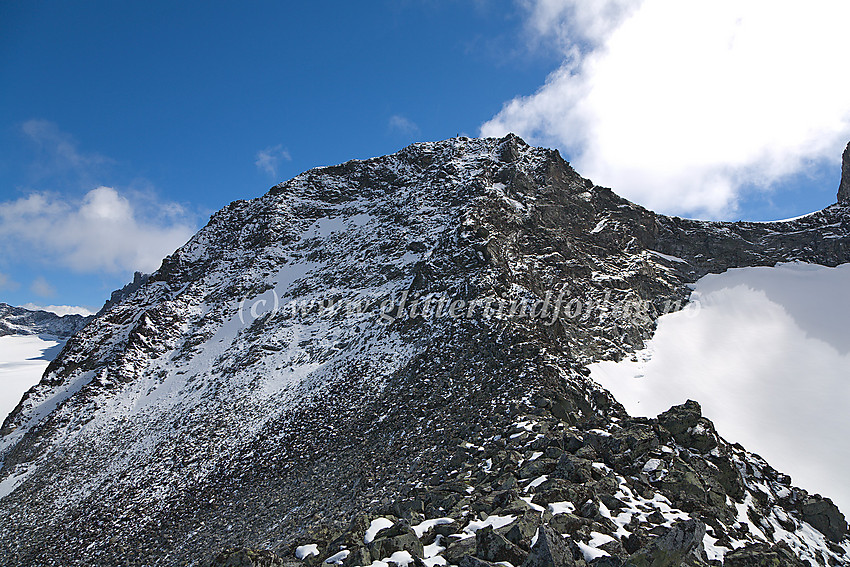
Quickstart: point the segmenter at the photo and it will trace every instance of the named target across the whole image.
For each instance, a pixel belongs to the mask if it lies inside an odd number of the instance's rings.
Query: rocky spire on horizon
[[[843,153],[842,162],[842,175],[837,198],[839,204],[850,205],[850,143],[849,141]]]

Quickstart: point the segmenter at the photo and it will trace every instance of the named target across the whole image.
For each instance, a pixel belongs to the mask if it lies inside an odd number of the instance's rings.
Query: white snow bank
[[[302,560],[309,556],[319,555],[319,553],[317,544],[308,544],[306,545],[298,546],[295,551],[296,559]]]
[[[379,531],[386,528],[392,527],[394,523],[391,519],[380,517],[371,521],[370,525],[364,536],[364,543],[367,545],[372,542]]]
[[[39,382],[44,371],[50,362],[64,345],[64,341],[55,337],[30,335],[23,336],[12,335],[0,337],[0,423],[13,410],[27,390]]]
[[[701,278],[696,285],[692,303],[685,310],[662,317],[648,348],[638,353],[635,360],[596,363],[590,367],[593,379],[610,390],[632,415],[653,416],[690,398],[700,402],[704,414],[715,422],[719,434],[761,455],[775,468],[791,475],[796,485],[832,498],[845,513],[850,512],[850,486],[846,482],[846,471],[850,466],[850,410],[850,267],[850,263],[834,268],[801,264],[786,264],[771,268],[743,268]]]
[[[475,536],[477,531],[491,525],[494,530],[508,525],[516,519],[516,516],[512,515],[489,515],[485,520],[476,520],[470,521],[464,529],[463,534],[459,539],[464,539]]]

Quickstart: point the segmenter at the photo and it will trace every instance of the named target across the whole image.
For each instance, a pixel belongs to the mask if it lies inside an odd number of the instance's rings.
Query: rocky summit
[[[630,417],[611,395],[588,378],[589,362],[626,357],[651,337],[658,317],[687,303],[691,283],[708,272],[797,260],[833,266],[850,261],[850,209],[846,200],[800,219],[774,223],[706,222],[657,215],[582,177],[553,150],[530,147],[514,135],[499,139],[458,139],[412,145],[393,155],[310,170],[252,200],[232,202],[149,276],[120,292],[67,346],[4,424],[0,438],[0,565],[430,566],[688,566],[850,565],[850,545],[845,518],[827,497],[804,491],[758,456],[720,437],[694,400],[674,407],[653,419]]]

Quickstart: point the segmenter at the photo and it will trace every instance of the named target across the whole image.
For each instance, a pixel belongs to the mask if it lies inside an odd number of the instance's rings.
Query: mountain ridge
[[[692,405],[675,411],[665,423],[629,419],[613,397],[585,376],[588,362],[625,357],[651,336],[657,316],[688,301],[688,285],[702,275],[732,267],[798,260],[835,265],[850,260],[850,210],[839,204],[800,219],[776,223],[714,223],[659,216],[581,178],[556,151],[533,148],[513,135],[500,139],[458,139],[412,145],[393,155],[309,170],[252,201],[233,201],[151,275],[102,311],[65,349],[3,425],[0,440],[0,512],[5,559],[40,564],[127,563],[167,565],[204,562],[226,546],[265,547],[292,556],[298,540],[325,532],[321,557],[359,511],[391,506],[417,491],[458,481],[445,463],[481,460],[458,449],[464,442],[487,448],[535,414],[537,427],[501,460],[499,477],[517,472],[513,456],[556,430],[564,465],[545,464],[579,485],[597,481],[591,462],[606,466],[611,488],[593,487],[592,501],[631,482],[634,459],[604,439],[652,438],[650,452],[672,443],[671,471],[702,486],[694,497],[695,484],[659,485],[669,503],[709,524],[715,540],[755,544],[724,522],[743,524],[738,504],[771,522],[773,510],[760,502],[778,503],[796,552],[825,561],[847,561],[846,523],[831,503],[793,488],[774,470],[765,496],[756,496],[755,475],[770,471],[766,463],[719,438]],[[586,317],[558,317],[550,324],[534,318],[400,317],[385,325],[376,312],[307,313],[294,319],[272,306],[298,300],[381,303],[389,298],[443,296],[469,304],[485,298],[542,301],[547,292],[561,292],[594,312]],[[482,468],[476,465],[471,494],[484,499]],[[822,538],[794,535],[817,523]],[[712,466],[735,480],[712,481]],[[570,462],[592,476],[564,473]],[[569,435],[579,440],[571,453],[564,445]],[[623,306],[640,306],[642,316],[624,312]],[[700,423],[708,434],[687,432]],[[39,518],[30,532],[19,527]],[[638,553],[653,541],[648,534]]]

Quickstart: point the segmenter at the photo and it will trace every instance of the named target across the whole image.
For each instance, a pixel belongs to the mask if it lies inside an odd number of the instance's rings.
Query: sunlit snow
[[[771,268],[741,268],[702,278],[696,284],[691,303],[685,310],[662,317],[648,348],[619,363],[603,362],[591,365],[592,378],[610,390],[632,415],[653,416],[690,398],[698,401],[723,437],[763,456],[775,468],[790,475],[797,486],[831,497],[845,513],[850,511],[850,488],[846,482],[846,472],[850,466],[850,410],[850,263],[834,268],[801,264],[786,264]]]
[[[64,345],[64,341],[55,337],[30,335],[24,336],[11,335],[0,337],[0,423],[15,408],[22,396],[29,388],[38,383],[46,367]]]

